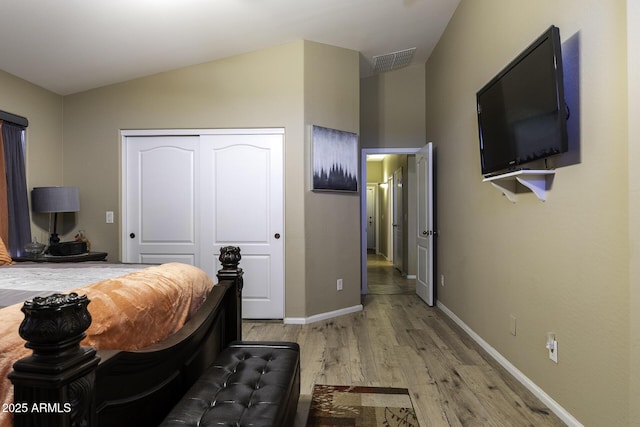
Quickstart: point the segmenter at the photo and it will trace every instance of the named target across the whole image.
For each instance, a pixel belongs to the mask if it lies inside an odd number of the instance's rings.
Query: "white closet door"
[[[231,245],[240,247],[242,256],[241,265],[244,271],[245,285],[243,292],[243,318],[284,318],[284,278],[283,163],[283,133],[277,134],[209,134],[201,136],[201,154],[202,213],[202,266],[218,269],[217,259],[221,247]]]
[[[220,266],[218,259],[221,247],[231,245],[240,247],[245,280],[243,295],[243,318],[284,318],[284,248],[283,155],[284,133],[282,129],[230,130],[191,130],[123,131],[123,262],[161,263],[175,261],[196,265],[214,278]]]
[[[199,136],[128,136],[123,151],[124,158],[125,180],[123,184],[123,262],[142,263],[163,263],[175,261],[198,266],[199,261],[198,220],[198,174]]]

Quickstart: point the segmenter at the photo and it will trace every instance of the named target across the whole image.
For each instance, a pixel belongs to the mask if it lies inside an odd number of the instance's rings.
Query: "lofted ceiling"
[[[460,0],[55,0],[3,0],[0,15],[0,69],[61,95],[65,95],[156,73],[244,53],[303,39],[359,51],[361,59],[361,76],[371,75],[374,56],[416,48],[410,65],[424,63],[438,41]]]

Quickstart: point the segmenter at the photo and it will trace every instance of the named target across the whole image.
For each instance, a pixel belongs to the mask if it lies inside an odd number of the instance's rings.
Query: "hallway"
[[[386,260],[383,256],[374,254],[367,254],[367,280],[368,294],[373,295],[400,295],[415,294],[415,279],[408,279],[403,277],[398,270],[393,267],[392,263]]]

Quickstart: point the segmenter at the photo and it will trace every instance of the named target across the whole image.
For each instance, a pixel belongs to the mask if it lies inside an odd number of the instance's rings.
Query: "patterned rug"
[[[419,427],[415,412],[407,389],[399,388],[320,385],[315,385],[313,392],[307,427],[353,426],[358,427]]]

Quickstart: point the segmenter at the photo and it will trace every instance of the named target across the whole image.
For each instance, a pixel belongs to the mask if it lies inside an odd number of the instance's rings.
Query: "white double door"
[[[245,284],[243,292],[243,318],[284,318],[283,151],[284,133],[282,129],[231,130],[191,131],[122,131],[123,150],[122,224],[123,262],[150,263],[180,262],[198,266],[213,278],[220,267],[218,259],[221,247],[232,245],[241,247]]]

